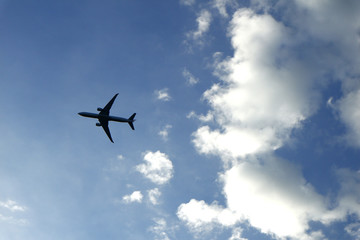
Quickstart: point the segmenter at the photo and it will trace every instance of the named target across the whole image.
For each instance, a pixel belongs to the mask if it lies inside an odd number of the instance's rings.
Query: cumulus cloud
[[[229,226],[234,225],[238,220],[236,215],[228,209],[225,209],[216,203],[210,205],[206,204],[203,200],[200,201],[193,199],[188,203],[181,204],[178,208],[177,215],[179,219],[185,222],[192,231],[197,232],[210,231],[214,226],[219,225]]]
[[[142,191],[134,191],[132,194],[123,196],[123,201],[126,203],[131,203],[136,202],[140,203],[142,202],[143,196],[141,192]]]
[[[313,232],[307,233],[310,221],[317,221],[327,224],[336,219],[340,219],[345,216],[345,211],[329,210],[327,204],[327,199],[316,192],[314,188],[302,176],[300,170],[291,164],[283,160],[272,158],[262,163],[244,162],[236,165],[222,174],[220,178],[224,185],[223,191],[227,201],[227,207],[223,207],[216,204],[207,204],[203,201],[193,199],[188,203],[180,205],[178,212],[178,217],[188,225],[190,229],[196,232],[202,232],[211,230],[215,224],[227,227],[235,226],[236,222],[241,222],[246,219],[251,225],[266,234],[275,235],[281,238],[291,237],[297,239],[307,239],[311,236],[322,236],[322,232]]]
[[[169,93],[168,92],[168,88],[164,88],[160,90],[155,90],[155,92],[154,93],[157,99],[163,101],[170,101],[171,99],[171,97]]]
[[[162,130],[158,132],[158,135],[161,136],[164,141],[167,141],[168,139],[169,130],[172,128],[172,125],[168,124],[167,125],[166,124]]]
[[[148,191],[148,195],[150,202],[154,205],[160,204],[159,203],[159,198],[161,195],[161,193],[159,189],[157,188],[153,188],[155,189],[152,189]]]
[[[224,184],[224,193],[226,197],[228,208],[242,217],[248,220],[251,225],[261,230],[263,233],[272,234],[282,238],[289,237],[294,237],[301,239],[307,236],[306,232],[309,228],[308,222],[313,221],[319,221],[325,224],[340,217],[337,212],[328,210],[327,199],[317,193],[310,183],[306,182],[300,171],[290,163],[279,159],[267,159],[261,164],[257,164],[244,162],[233,167],[224,173],[221,177]]]
[[[360,8],[360,4],[351,0],[346,2],[322,1],[311,2],[302,0],[273,5],[271,1],[255,7],[265,9],[261,15],[247,8],[236,11],[229,25],[229,35],[234,51],[233,56],[221,60],[216,53],[214,74],[221,80],[202,95],[208,102],[211,108],[207,114],[218,125],[210,125],[206,123],[193,133],[193,142],[199,153],[219,156],[223,160],[225,170],[218,176],[222,183],[227,206],[220,206],[216,203],[208,204],[201,200],[194,199],[180,205],[178,209],[178,217],[194,231],[206,231],[217,225],[234,228],[238,222],[247,222],[262,232],[281,239],[326,239],[324,232],[311,230],[309,223],[315,221],[326,225],[335,221],[344,220],[349,213],[360,217],[359,209],[360,187],[359,172],[348,170],[338,170],[337,174],[341,187],[334,206],[327,205],[332,201],[318,193],[302,174],[299,168],[290,162],[274,156],[274,151],[282,147],[290,138],[293,130],[302,126],[302,122],[316,112],[320,101],[319,89],[329,84],[329,74],[342,81],[342,89],[344,96],[336,102],[327,102],[338,110],[341,118],[349,129],[348,137],[360,147],[360,139],[359,111],[360,99],[360,74],[358,68],[360,61],[353,49],[359,49],[360,16],[356,13]],[[266,12],[272,7],[284,11],[284,15],[276,19]],[[357,224],[348,226],[348,232],[357,236]],[[188,117],[197,116],[193,111]]]
[[[359,110],[358,106],[360,99],[360,70],[358,66],[360,65],[360,57],[357,51],[353,49],[359,49],[360,41],[360,36],[359,32],[360,26],[360,16],[358,12],[360,8],[360,2],[355,0],[341,1],[313,1],[297,0],[296,3],[299,9],[303,10],[300,15],[299,10],[295,15],[302,17],[301,21],[293,20],[301,32],[305,32],[306,34],[323,43],[323,52],[327,52],[327,54],[320,53],[322,61],[323,68],[327,68],[334,75],[333,78],[338,79],[342,85],[343,97],[336,102],[335,104],[342,120],[348,128],[347,137],[348,143],[354,147],[360,147],[360,128],[359,121],[354,120],[359,116]],[[314,60],[310,63],[318,65]],[[331,43],[335,44],[329,48]]]
[[[166,183],[172,178],[173,174],[173,167],[172,163],[167,155],[159,151],[155,152],[148,151],[144,156],[144,159],[145,163],[136,166],[136,170],[143,174],[144,176],[145,177],[149,179],[154,183],[161,185]]]
[[[192,85],[194,85],[198,83],[199,81],[199,79],[194,77],[193,74],[188,71],[187,68],[184,68],[183,72],[182,73],[183,77],[186,79],[186,83],[191,86]]]
[[[280,55],[285,55],[281,50],[288,42],[287,30],[282,24],[277,22],[270,15],[257,15],[250,10],[240,10],[235,13],[230,25],[230,34],[232,38],[232,44],[235,50],[234,57],[225,60],[217,64],[216,73],[223,81],[225,85],[216,84],[204,93],[204,97],[212,107],[210,114],[216,117],[217,124],[221,125],[221,129],[213,130],[208,126],[201,127],[194,134],[194,144],[201,153],[230,155],[235,158],[250,154],[272,150],[279,148],[288,137],[294,127],[298,127],[302,121],[315,110],[316,102],[312,101],[313,97],[308,87],[308,82],[303,79],[304,74],[300,74],[298,67],[290,61],[279,63]]]

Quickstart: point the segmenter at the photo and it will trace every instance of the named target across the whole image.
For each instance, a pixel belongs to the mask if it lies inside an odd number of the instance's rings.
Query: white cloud
[[[287,161],[274,157],[274,151],[282,146],[291,136],[293,130],[300,127],[303,121],[313,114],[319,106],[319,89],[329,83],[328,74],[342,80],[344,97],[335,104],[343,120],[350,129],[349,137],[360,146],[360,125],[358,120],[360,116],[360,81],[355,77],[360,75],[358,54],[353,49],[359,49],[360,16],[356,12],[360,9],[360,4],[349,0],[347,8],[345,2],[323,1],[313,2],[298,0],[297,5],[308,10],[298,9],[291,3],[283,2],[275,7],[286,9],[283,19],[287,21],[286,26],[268,14],[258,14],[248,9],[240,9],[234,15],[230,23],[229,34],[234,51],[233,56],[221,61],[217,56],[215,75],[221,79],[223,83],[215,84],[203,94],[211,108],[206,116],[210,116],[218,124],[218,128],[208,125],[201,126],[193,135],[193,142],[199,153],[219,156],[225,164],[225,171],[220,174],[227,206],[220,206],[215,203],[209,205],[203,201],[194,199],[180,205],[178,209],[178,217],[194,231],[207,231],[217,224],[228,227],[235,227],[237,222],[249,222],[251,226],[276,238],[306,239],[326,239],[322,232],[310,229],[309,222],[316,221],[325,224],[345,219],[348,213],[359,216],[360,182],[359,172],[340,170],[338,174],[341,186],[336,206],[329,206],[329,199],[319,194],[310,183],[306,181],[299,168]],[[265,3],[261,6],[269,10],[273,3]],[[356,229],[349,228],[349,232],[356,234]],[[197,116],[193,111],[188,117]],[[220,218],[226,212],[228,218]],[[329,44],[336,46],[329,49]]]
[[[262,163],[240,163],[224,173],[221,178],[224,184],[224,191],[227,201],[227,207],[249,221],[252,226],[260,229],[263,233],[274,234],[281,238],[290,237],[302,239],[307,237],[306,231],[309,230],[308,221],[318,221],[326,223],[338,218],[338,213],[328,210],[325,198],[317,193],[313,187],[303,177],[298,169],[288,162],[273,158],[267,159]]]
[[[203,126],[194,133],[194,144],[201,153],[205,153],[230,155],[235,158],[250,154],[278,149],[289,136],[293,128],[300,126],[301,122],[315,110],[317,105],[309,88],[309,83],[304,79],[305,73],[300,74],[299,69],[291,60],[281,63],[277,59],[287,55],[280,50],[287,44],[289,38],[286,29],[282,24],[277,22],[270,15],[257,15],[249,10],[239,10],[235,14],[230,26],[230,33],[235,51],[234,57],[218,63],[216,74],[224,81],[225,85],[216,84],[204,93],[204,97],[212,107],[210,113],[222,128],[218,130],[211,130],[209,126]]]
[[[192,6],[195,2],[195,0],[180,0],[180,4],[188,6]]]
[[[338,109],[339,112],[342,119],[348,128],[347,140],[350,145],[360,147],[360,89],[357,89],[359,90],[349,92],[348,94],[337,103]]]
[[[144,159],[145,163],[136,166],[136,170],[143,174],[146,178],[150,179],[153,182],[160,185],[166,183],[172,178],[173,174],[173,167],[172,163],[167,155],[159,151],[155,152],[148,151],[144,156]]]
[[[12,200],[8,200],[5,202],[1,202],[0,200],[0,207],[2,207],[11,211],[12,212],[20,212],[18,211],[22,212],[26,210],[26,207],[24,206],[19,205],[18,203]]]
[[[338,206],[336,209],[339,215],[346,216],[347,213],[356,214],[360,218],[360,201],[359,203],[360,195],[360,170],[355,171],[348,169],[337,169],[336,174],[339,180],[341,188],[339,194],[337,201],[338,201]]]
[[[150,232],[151,230],[154,234],[155,232],[155,240],[170,240],[166,231],[167,231],[167,224],[165,220],[166,219],[160,218],[156,218],[155,220],[154,218],[155,225],[150,228]]]
[[[195,41],[195,43],[202,45],[203,43],[202,38],[207,31],[209,30],[212,18],[211,14],[208,10],[204,9],[202,10],[201,10],[196,20],[197,24],[197,30],[187,33],[187,37],[191,40]]]
[[[326,106],[327,104],[327,107],[333,108],[334,106],[333,101],[333,97],[330,97],[327,101]]]
[[[243,229],[239,227],[238,228],[234,228],[232,232],[232,236],[228,239],[231,240],[247,240],[247,239],[242,237],[242,235]]]
[[[169,131],[172,127],[172,125],[168,124],[162,129],[162,130],[158,132],[158,135],[161,136],[164,141],[167,141],[168,139],[168,135]]]
[[[230,226],[234,225],[237,221],[237,216],[232,213],[229,209],[225,209],[220,206],[216,203],[210,205],[206,204],[203,200],[199,201],[192,198],[189,203],[185,203],[181,204],[178,208],[177,215],[179,219],[185,222],[192,231],[197,232],[209,231],[217,224],[219,225]]]
[[[295,2],[300,10],[295,13],[290,11],[294,16],[301,16],[301,21],[295,18],[296,24],[300,32],[304,33],[317,40],[322,41],[324,48],[316,53],[320,56],[323,68],[333,74],[333,78],[341,81],[344,96],[335,104],[342,120],[348,128],[347,137],[348,142],[351,146],[360,147],[360,125],[356,118],[360,115],[358,106],[360,99],[360,70],[358,66],[360,65],[360,57],[357,51],[353,49],[359,49],[360,41],[360,36],[359,32],[360,26],[360,16],[358,13],[360,9],[360,2],[355,0],[341,1],[316,1],[296,0]],[[309,61],[313,64],[320,65],[313,61]],[[331,48],[328,47],[331,43]],[[315,56],[315,53],[310,56]],[[327,54],[321,53],[326,52]]]
[[[194,85],[198,83],[199,81],[199,79],[194,77],[193,74],[188,71],[187,68],[184,68],[183,72],[182,73],[183,77],[186,79],[186,83],[189,85]]]
[[[346,232],[351,236],[352,236],[354,240],[360,240],[360,223],[352,223],[354,224],[349,224],[349,225],[345,227]]]
[[[310,235],[305,232],[309,229],[308,221],[319,221],[326,224],[335,219],[340,219],[344,216],[343,213],[336,210],[332,211],[328,210],[326,204],[326,199],[317,193],[311,185],[305,181],[299,170],[291,164],[285,161],[272,158],[262,163],[244,162],[234,166],[221,175],[221,179],[224,185],[223,191],[227,201],[227,207],[225,208],[214,204],[208,205],[203,201],[199,201],[192,199],[189,203],[181,204],[178,210],[178,217],[188,225],[191,230],[199,232],[212,230],[214,224],[219,224],[228,227],[233,227],[238,222],[248,221],[252,227],[258,228],[261,232],[282,238],[291,237],[297,239],[308,239]],[[310,233],[315,236],[321,233]]]
[[[211,113],[213,112],[209,112],[205,115],[199,115],[194,112],[196,111],[192,111],[187,114],[186,118],[191,119],[189,118],[194,118],[198,119],[203,122],[209,122],[213,120],[214,118],[213,114]]]
[[[0,221],[5,222],[10,224],[19,225],[25,225],[29,224],[29,221],[26,219],[20,218],[16,218],[12,216],[3,216],[5,215],[0,214]]]
[[[159,203],[159,198],[161,195],[161,193],[159,189],[157,188],[153,188],[155,189],[152,189],[148,191],[148,195],[150,202],[154,205],[158,205]]]
[[[197,116],[195,112],[196,111],[192,111],[188,113],[186,117],[186,118],[190,119],[191,118],[196,118]]]
[[[123,196],[123,201],[126,203],[131,203],[136,202],[140,203],[142,202],[143,196],[141,192],[142,191],[134,191],[132,194]]]
[[[169,93],[168,92],[168,88],[164,88],[160,90],[155,90],[155,92],[154,92],[157,99],[163,101],[170,101],[171,99],[171,97]]]
[[[219,11],[220,15],[224,17],[228,17],[228,14],[226,8],[228,6],[230,6],[234,8],[237,7],[238,4],[237,3],[235,0],[213,0],[212,4],[214,8],[215,8]]]
[[[15,201],[11,200],[8,200],[4,202],[0,201],[0,208],[2,209],[0,215],[0,221],[12,224],[19,225],[26,225],[29,223],[27,219],[17,217],[20,212],[25,212],[27,209],[28,208],[19,204]],[[11,215],[9,215],[9,210],[11,213]]]

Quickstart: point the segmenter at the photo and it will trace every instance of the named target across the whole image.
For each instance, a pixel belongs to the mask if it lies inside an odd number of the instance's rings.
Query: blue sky
[[[296,0],[263,1],[259,0],[243,1],[230,0],[120,1],[17,1],[1,0],[0,5],[0,133],[0,239],[60,239],[64,240],[83,239],[214,239],[247,240],[289,239],[302,240],[360,239],[360,69],[359,1]],[[120,93],[111,110],[112,115],[127,117],[136,112],[135,132],[127,124],[109,123],[115,144],[111,143],[101,128],[95,127],[96,120],[77,116],[80,111],[96,112],[96,107],[104,107],[115,93]]]

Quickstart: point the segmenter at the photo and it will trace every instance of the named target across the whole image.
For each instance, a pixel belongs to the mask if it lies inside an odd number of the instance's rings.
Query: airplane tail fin
[[[133,123],[135,120],[134,118],[136,114],[135,112],[134,114],[130,116],[128,120],[130,121],[128,122],[129,126],[133,129],[131,130],[135,130]]]

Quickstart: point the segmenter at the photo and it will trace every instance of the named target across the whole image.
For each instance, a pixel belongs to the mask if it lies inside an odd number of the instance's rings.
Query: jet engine
[[[100,127],[101,125],[102,127],[101,123],[96,123],[96,126]]]
[[[103,109],[99,107],[98,109],[97,107],[97,111],[102,111]]]

